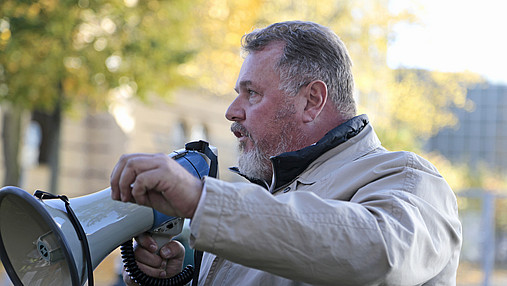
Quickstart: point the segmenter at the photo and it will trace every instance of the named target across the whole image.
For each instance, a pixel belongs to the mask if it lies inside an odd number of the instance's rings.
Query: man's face
[[[298,126],[300,116],[297,112],[297,107],[301,102],[299,97],[286,96],[279,88],[280,77],[273,67],[281,55],[283,44],[270,44],[261,51],[253,52],[246,57],[239,74],[235,89],[238,95],[229,107],[226,113],[226,118],[233,122],[231,130],[239,140],[241,154],[239,160],[240,170],[247,176],[270,181],[272,174],[271,164],[269,158],[284,152],[296,150],[302,147],[298,143],[302,135]]]

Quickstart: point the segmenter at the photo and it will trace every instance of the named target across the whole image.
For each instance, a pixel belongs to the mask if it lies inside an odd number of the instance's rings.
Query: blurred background
[[[353,61],[356,84],[356,96],[360,112],[368,114],[383,143],[388,149],[415,151],[432,161],[452,186],[458,198],[463,228],[464,241],[457,281],[457,285],[507,285],[507,105],[507,41],[502,30],[507,24],[504,14],[507,6],[502,0],[330,0],[308,1],[280,0],[193,0],[1,0],[0,5],[0,160],[1,185],[16,185],[31,193],[38,189],[72,197],[89,194],[108,187],[110,172],[121,154],[133,152],[170,152],[193,140],[205,139],[218,148],[221,179],[230,181],[239,180],[228,173],[227,168],[236,164],[236,140],[229,131],[229,124],[224,117],[225,110],[235,96],[233,88],[242,60],[239,49],[241,36],[255,28],[279,21],[296,19],[316,21],[333,29],[347,45]],[[118,252],[114,251],[95,271],[95,285],[116,285],[119,265]],[[0,265],[0,285],[11,285],[4,271]]]

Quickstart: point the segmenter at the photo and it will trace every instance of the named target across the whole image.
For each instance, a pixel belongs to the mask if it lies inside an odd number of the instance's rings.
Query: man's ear
[[[306,86],[305,90],[306,104],[303,115],[303,119],[304,123],[307,123],[315,120],[320,113],[323,109],[326,103],[328,94],[327,93],[327,86],[324,82],[319,80],[316,80],[311,82]]]

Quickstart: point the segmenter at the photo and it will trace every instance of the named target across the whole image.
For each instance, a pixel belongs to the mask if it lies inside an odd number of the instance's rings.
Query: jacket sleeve
[[[356,189],[349,200],[325,199],[311,191],[299,190],[275,196],[258,186],[245,183],[229,183],[206,177],[206,194],[199,206],[192,223],[192,245],[197,249],[213,253],[234,262],[294,280],[315,284],[339,285],[373,285],[378,284],[401,285],[415,285],[424,283],[443,271],[455,271],[457,265],[450,265],[450,261],[456,260],[461,242],[461,226],[457,217],[457,207],[454,195],[443,179],[436,173],[412,162],[407,166],[395,166],[389,163],[377,166],[360,178],[333,176],[331,185],[339,189],[340,180],[353,180],[366,182]],[[317,183],[311,188],[320,188]]]

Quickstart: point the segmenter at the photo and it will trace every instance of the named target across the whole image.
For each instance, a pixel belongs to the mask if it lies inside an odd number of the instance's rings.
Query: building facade
[[[507,171],[507,86],[499,85],[480,85],[468,90],[467,94],[467,98],[473,102],[475,108],[471,112],[461,109],[455,111],[459,122],[456,126],[443,129],[436,135],[428,140],[426,147],[428,151],[438,151],[443,155],[453,162],[467,164],[473,168],[483,165],[501,172]]]

